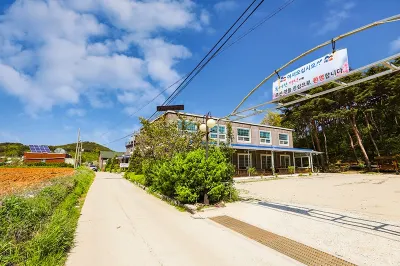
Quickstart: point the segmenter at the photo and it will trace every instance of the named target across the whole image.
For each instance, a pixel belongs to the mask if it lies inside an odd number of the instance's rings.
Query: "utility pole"
[[[82,153],[84,150],[83,149],[83,145],[82,147],[83,143],[80,141],[79,156],[79,164],[81,167],[82,161]]]
[[[75,158],[73,159],[75,159],[74,162],[74,168],[76,169],[78,166],[79,151],[80,135],[80,127],[78,130],[78,134],[76,146]]]

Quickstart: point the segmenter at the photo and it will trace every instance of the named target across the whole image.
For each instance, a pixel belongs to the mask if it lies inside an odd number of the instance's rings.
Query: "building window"
[[[280,155],[280,166],[284,168],[288,168],[286,167],[290,166],[290,155]]]
[[[197,131],[197,124],[195,122],[189,121],[185,121],[179,120],[177,121],[178,125],[178,129],[181,130],[185,130],[190,132],[194,132]]]
[[[224,125],[217,125],[212,128],[211,127],[210,134],[210,138],[213,139],[217,140],[219,135],[220,142],[221,141],[226,141],[226,126]]]
[[[279,145],[284,146],[289,146],[289,134],[285,133],[279,133]]]
[[[260,129],[259,134],[260,140],[260,144],[271,144],[271,132],[269,131],[261,131]]]
[[[251,154],[246,154],[242,153],[244,154],[238,154],[238,169],[247,169],[251,167]]]
[[[264,169],[271,169],[272,167],[272,156],[270,155],[261,154],[261,168]]]
[[[250,142],[250,137],[251,139],[250,133],[250,129],[240,128],[238,128],[237,131],[237,138],[238,142]]]
[[[302,156],[300,157],[295,157],[295,159],[296,167],[300,167],[307,168],[310,166],[310,158],[307,156]]]

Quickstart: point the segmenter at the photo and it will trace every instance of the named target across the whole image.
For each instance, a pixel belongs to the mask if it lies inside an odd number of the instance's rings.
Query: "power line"
[[[245,10],[239,17],[230,27],[218,41],[208,52],[203,58],[189,74],[185,79],[175,90],[164,102],[162,105],[164,105],[172,98],[174,94],[187,80],[201,65],[213,51],[218,45],[228,34],[234,27],[242,18],[247,12],[251,7],[257,0],[253,0],[253,1]],[[149,118],[153,117],[156,112],[155,113]],[[261,4],[262,2],[265,0],[262,0]]]
[[[275,16],[286,8],[296,0],[289,0],[282,5],[272,13],[265,17],[252,27],[246,32],[230,43],[223,49],[219,49],[205,64],[206,64],[212,59],[216,57],[225,51],[245,37],[266,22]],[[154,98],[148,103],[139,110],[142,109],[153,101],[168,89],[180,81],[185,77],[185,81],[189,77],[211,52],[220,41],[224,37],[225,37],[230,30],[237,22],[248,10],[255,2],[254,0],[249,7],[243,12],[241,16],[230,28],[211,50],[207,54],[199,64],[188,74],[187,74],[179,80],[175,82],[175,83],[171,85],[161,93]],[[134,132],[123,137],[116,139],[103,145],[107,145],[111,143],[116,142],[132,135]],[[158,111],[152,114],[149,118],[150,120]],[[176,99],[180,92],[173,98],[171,102]],[[174,94],[176,90],[168,97],[169,98]],[[261,5],[262,1],[256,8]],[[232,34],[228,40],[234,35]],[[256,11],[254,10],[251,12],[253,13]],[[194,78],[192,77],[189,82]],[[184,88],[189,84],[187,83]],[[180,84],[177,89],[182,85]],[[235,32],[239,29],[238,27]],[[250,17],[248,16],[246,20]],[[201,67],[204,68],[205,65]],[[165,105],[165,101],[164,103],[163,105]],[[240,24],[243,25],[244,23]]]
[[[231,38],[253,14],[259,7],[264,1],[265,0],[262,0],[241,23],[230,35],[223,43],[213,54],[197,71],[186,83],[187,78],[184,80],[166,100],[162,105],[166,105],[172,102],[187,86],[204,68],[218,53]],[[224,38],[227,34],[233,27],[243,16],[251,7],[254,3],[256,1],[252,1],[254,2],[246,9],[235,23],[230,28],[223,36]],[[149,119],[151,119],[157,112],[157,111],[151,115]],[[215,44],[214,46],[207,55],[217,46]],[[196,72],[197,67],[191,72],[192,74],[195,70]]]
[[[217,50],[213,55],[213,56],[208,59],[206,63],[203,64],[199,70],[198,69],[194,76],[192,76],[188,82],[171,98],[167,103],[168,104],[175,100],[178,95],[187,87],[190,83],[203,69],[218,53],[230,39],[241,27],[254,13],[264,1],[265,0],[262,0],[252,11],[242,22],[234,31],[224,42]],[[179,89],[178,87],[177,90]]]
[[[238,42],[267,21],[272,18],[286,8],[296,0],[289,0],[273,12],[271,13],[254,26],[250,28],[247,32],[243,34],[231,43],[229,44],[223,49],[213,55],[210,60],[216,57],[220,54],[228,49],[233,45]],[[172,102],[179,94],[181,91],[176,94],[176,95],[173,99],[166,104],[168,104]],[[191,78],[182,90],[188,85],[193,78]],[[248,15],[251,16],[251,15],[252,14]],[[255,11],[254,9],[253,12]],[[208,63],[207,61],[206,64]]]
[[[207,58],[218,45],[228,34],[232,29],[242,18],[253,5],[257,0],[253,0],[252,2],[245,10],[235,22],[231,26],[218,41],[209,51],[203,58],[190,73],[186,75],[179,80],[177,81],[162,92],[154,98],[149,102],[142,108],[140,110],[152,102],[159,96],[169,88],[171,87],[180,81],[184,78],[184,79],[178,87],[179,88],[189,77],[189,76],[193,74],[196,70]],[[114,142],[130,136],[131,134],[128,135],[122,138],[109,142],[103,145],[107,145]],[[171,98],[171,97],[177,90],[175,89],[173,93],[166,99],[162,105],[165,105],[165,102]],[[134,112],[134,113],[130,115],[130,117],[134,115],[134,114],[138,112]],[[149,119],[154,116],[155,112]],[[258,8],[260,4],[256,7]],[[106,133],[102,135],[103,137]],[[262,2],[265,0],[262,0],[261,4]]]
[[[167,87],[158,94],[148,102],[144,105],[140,107],[140,108],[136,110],[132,113],[128,115],[128,117],[132,117],[133,116],[142,110],[155,100],[157,98],[170,88],[185,78],[187,75],[184,76],[180,78],[180,79],[176,81],[172,84]],[[114,128],[119,125],[123,123],[126,119],[126,118],[121,120],[112,127]],[[106,132],[99,137],[101,138],[111,131],[108,131]]]
[[[140,111],[147,106],[167,90],[183,79],[184,79],[180,85],[178,87],[182,85],[188,78],[203,62],[211,53],[216,47],[225,37],[231,30],[240,20],[251,7],[257,0],[253,0],[253,1],[240,16],[234,23],[224,34],[218,41],[209,51],[203,58],[190,73],[187,74],[169,86],[161,92],[150,101],[142,107],[137,110],[128,116],[131,117]],[[165,105],[165,102],[175,93],[176,89],[164,102],[162,105]],[[122,120],[114,126],[114,127],[122,123],[126,119]],[[110,131],[108,131],[101,135],[101,137],[102,137],[108,133]]]

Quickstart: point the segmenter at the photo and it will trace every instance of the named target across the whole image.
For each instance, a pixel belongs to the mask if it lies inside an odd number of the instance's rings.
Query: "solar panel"
[[[29,145],[30,151],[34,153],[51,153],[51,151],[47,145]]]

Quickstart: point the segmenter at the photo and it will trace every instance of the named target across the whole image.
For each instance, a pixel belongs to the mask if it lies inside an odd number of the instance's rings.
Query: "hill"
[[[98,157],[99,151],[113,151],[106,147],[94,142],[86,142],[88,141],[82,143],[82,148],[83,146],[84,151],[82,155],[82,162],[88,162],[97,161]],[[7,157],[23,156],[24,152],[30,151],[29,146],[25,145],[21,143],[11,143],[5,142],[7,143],[0,143],[0,156],[9,156]],[[53,151],[57,148],[61,148],[65,150],[69,154],[74,157],[75,153],[76,143],[69,143],[71,144],[55,145],[49,145],[50,150]]]

